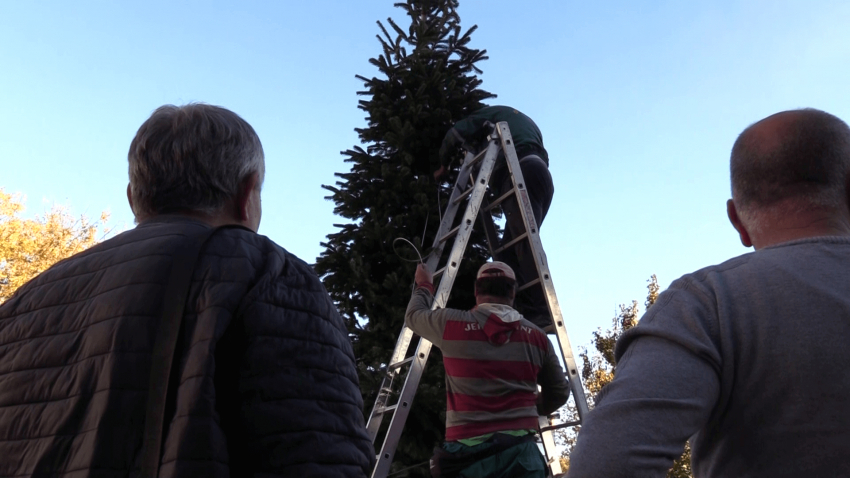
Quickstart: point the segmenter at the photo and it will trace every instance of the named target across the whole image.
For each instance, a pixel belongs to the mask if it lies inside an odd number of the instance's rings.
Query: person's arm
[[[440,168],[433,173],[434,179],[439,179],[447,173],[447,168],[451,161],[453,154],[464,141],[463,137],[460,136],[456,129],[453,126],[446,134],[440,148],[439,152]]]
[[[569,397],[569,384],[564,372],[560,365],[557,356],[551,343],[547,340],[549,343],[549,348],[547,356],[538,374],[538,383],[541,388],[540,392],[537,398],[537,406],[538,414],[545,416],[552,413],[565,404]]]
[[[683,290],[668,290],[659,297],[658,301],[636,327],[624,333],[617,345],[618,362],[614,380],[600,391],[596,407],[586,416],[575,448],[571,454],[569,476],[575,478],[664,477],[675,459],[682,454],[685,442],[706,423],[717,400],[720,388],[720,358],[712,339],[706,310]]]
[[[485,120],[475,117],[468,117],[456,123],[445,135],[439,151],[439,156],[441,167],[434,173],[434,177],[438,178],[445,174],[456,150],[460,147],[468,150],[472,147],[468,142],[473,141],[481,135],[482,131],[489,123]]]
[[[422,337],[428,340],[438,347],[441,345],[445,324],[453,311],[446,309],[432,310],[435,289],[433,283],[432,274],[424,264],[418,264],[415,276],[416,287],[409,302],[405,315],[405,325]]]
[[[241,327],[245,338],[245,347],[237,385],[240,401],[241,448],[246,452],[245,460],[257,476],[339,476],[368,477],[375,458],[373,447],[365,431],[362,400],[355,361],[347,330],[323,285],[307,265],[291,256],[285,256],[284,275],[275,278],[245,299],[244,306],[231,327]]]
[[[461,135],[454,125],[445,135],[439,151],[440,162],[442,167],[445,167],[449,165],[452,155],[457,149],[465,143],[465,138]]]

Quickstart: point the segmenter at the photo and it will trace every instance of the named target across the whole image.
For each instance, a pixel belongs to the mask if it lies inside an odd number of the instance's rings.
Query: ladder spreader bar
[[[552,431],[559,429],[577,426],[581,424],[581,421],[570,421],[572,422],[567,422],[559,424],[543,427],[541,427],[541,432]]]
[[[529,234],[526,232],[515,238],[503,246],[493,251],[494,257],[505,250],[513,246],[519,242],[527,238]]]

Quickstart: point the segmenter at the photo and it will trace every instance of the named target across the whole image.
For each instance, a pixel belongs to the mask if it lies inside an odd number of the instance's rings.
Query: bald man
[[[672,283],[636,327],[624,333],[616,345],[617,370],[615,380],[602,390],[582,429],[570,463],[569,477],[663,477],[690,438],[694,477],[821,477],[850,476],[850,377],[845,368],[850,358],[850,130],[843,121],[825,112],[808,109],[778,113],[749,126],[735,142],[731,155],[732,198],[727,203],[727,214],[743,245],[756,251],[684,276]]]

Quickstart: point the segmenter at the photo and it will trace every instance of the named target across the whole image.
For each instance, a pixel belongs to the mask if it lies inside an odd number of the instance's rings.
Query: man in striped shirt
[[[416,286],[405,315],[406,325],[441,349],[445,366],[447,395],[446,442],[436,450],[431,464],[433,476],[486,477],[546,477],[548,472],[545,461],[536,445],[534,434],[538,425],[538,416],[552,413],[565,403],[569,395],[568,383],[555,352],[544,331],[524,318],[512,306],[516,291],[516,278],[513,270],[504,262],[490,262],[479,269],[475,285],[476,307],[469,311],[450,309],[431,310],[434,291],[431,272],[422,263],[418,266],[415,277]]]

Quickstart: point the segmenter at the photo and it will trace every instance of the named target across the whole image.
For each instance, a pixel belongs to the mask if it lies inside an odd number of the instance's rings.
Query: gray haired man
[[[142,125],[130,146],[128,198],[139,226],[54,266],[18,290],[0,310],[0,476],[136,476],[141,466],[149,384],[168,277],[178,260],[174,253],[190,238],[224,225],[206,243],[193,272],[179,332],[164,417],[158,476],[191,477],[268,476],[367,476],[375,456],[364,427],[358,379],[347,331],[322,285],[309,266],[257,232],[261,217],[260,193],[264,174],[263,148],[253,128],[235,113],[215,106],[192,104],[180,107],[162,106]]]
[[[850,171],[850,130],[842,120],[821,111],[808,109],[777,113],[748,127],[735,142],[731,156],[732,199],[727,202],[728,216],[744,245],[756,251],[681,277],[662,293],[637,326],[623,334],[616,347],[617,369],[614,381],[602,390],[580,433],[570,464],[570,477],[663,477],[690,437],[694,477],[850,477],[850,376],[844,367],[850,360]]]

